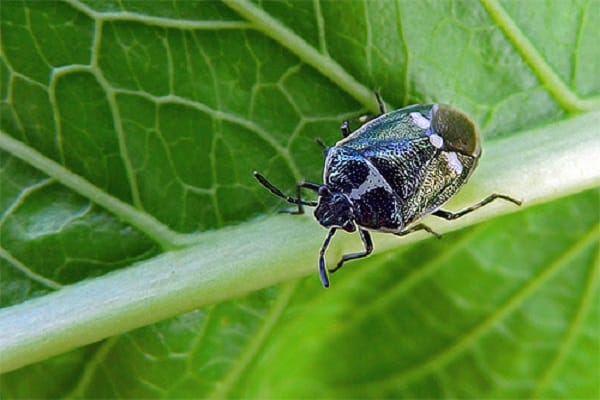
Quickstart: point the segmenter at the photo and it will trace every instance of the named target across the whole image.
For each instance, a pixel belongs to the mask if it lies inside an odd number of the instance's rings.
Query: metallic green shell
[[[463,113],[447,105],[430,104],[411,106],[384,114],[373,120],[368,122],[347,137],[339,141],[329,152],[324,173],[324,182],[333,189],[348,193],[353,188],[337,187],[333,174],[348,174],[343,166],[352,161],[354,170],[362,159],[370,168],[374,166],[389,185],[397,197],[398,205],[390,209],[380,209],[379,214],[389,213],[389,222],[383,230],[402,229],[423,216],[431,213],[438,209],[451,198],[466,182],[474,170],[481,154],[478,131],[474,123]],[[383,219],[386,215],[380,215],[378,221]],[[365,228],[373,228],[367,222]]]

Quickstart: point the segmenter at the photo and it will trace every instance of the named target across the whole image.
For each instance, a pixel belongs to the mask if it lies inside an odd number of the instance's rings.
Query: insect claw
[[[508,196],[501,197],[508,201],[513,203],[514,204],[518,206],[520,206],[524,203],[523,202],[522,200],[512,198]]]
[[[330,285],[329,280],[327,276],[327,272],[323,269],[320,269],[320,277],[322,284],[324,288],[328,288]]]

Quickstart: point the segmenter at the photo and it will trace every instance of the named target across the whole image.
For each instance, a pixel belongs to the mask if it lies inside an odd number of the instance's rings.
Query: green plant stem
[[[258,289],[309,274],[315,274],[314,282],[319,285],[316,273],[317,254],[324,232],[310,217],[274,216],[234,227],[203,233],[197,243],[181,250],[169,252],[107,275],[62,288],[51,294],[0,310],[0,372],[12,370],[69,350],[212,303],[228,299]],[[525,207],[598,186],[600,182],[600,112],[585,115],[487,144],[480,166],[470,183],[447,208],[454,210],[469,204],[492,192],[502,192],[524,200]],[[455,222],[431,220],[430,226],[441,233],[490,218],[495,215],[520,210],[512,204],[498,202]],[[400,239],[387,234],[375,236],[376,253],[401,246],[428,236],[417,234]],[[355,236],[340,234],[334,240],[327,259],[333,260],[343,252],[361,247]],[[128,218],[135,223],[137,214],[125,207],[122,213],[133,212]],[[15,154],[36,167],[36,162],[25,155]],[[78,185],[78,181],[66,181],[65,186]],[[11,147],[0,146],[12,154]],[[332,282],[335,291],[335,275]],[[5,140],[0,144],[13,143]]]

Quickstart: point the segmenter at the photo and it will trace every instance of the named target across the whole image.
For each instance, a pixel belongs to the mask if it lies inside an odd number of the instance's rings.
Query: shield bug
[[[303,214],[303,206],[315,207],[314,216],[321,225],[330,229],[320,249],[319,264],[320,277],[324,287],[329,287],[328,272],[334,273],[347,261],[368,256],[374,248],[369,231],[380,231],[402,236],[422,229],[438,237],[440,236],[423,223],[418,223],[419,219],[429,214],[448,220],[457,219],[497,199],[502,199],[520,206],[521,202],[506,195],[494,193],[477,203],[458,212],[452,212],[440,209],[467,181],[475,169],[481,154],[479,134],[474,122],[462,112],[446,104],[432,104],[414,105],[386,113],[380,95],[376,94],[381,114],[365,123],[354,131],[350,130],[348,120],[342,123],[341,130],[344,137],[331,148],[325,147],[325,163],[322,184],[298,182],[296,198],[286,195],[256,171],[253,176],[272,193],[299,207],[290,213]],[[332,237],[339,228],[351,233],[357,230],[364,245],[364,251],[344,255],[335,267],[326,269],[324,255]],[[312,190],[318,194],[317,202],[302,199],[301,188]]]

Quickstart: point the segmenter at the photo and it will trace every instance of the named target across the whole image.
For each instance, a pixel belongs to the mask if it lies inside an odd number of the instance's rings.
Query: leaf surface
[[[105,2],[72,0],[64,2],[3,2],[0,6],[0,303],[0,393],[5,398],[104,397],[351,397],[598,398],[599,392],[599,172],[595,164],[600,154],[598,119],[600,105],[599,1],[285,2]],[[340,121],[378,110],[371,90],[379,88],[389,108],[432,101],[452,104],[469,113],[482,129],[485,151],[479,171],[450,208],[459,209],[494,191],[507,192],[526,201],[518,213],[490,219],[516,209],[500,204],[456,225],[440,222],[431,225],[445,233],[443,241],[375,237],[375,256],[353,263],[332,277],[333,288],[323,291],[313,271],[322,232],[309,218],[286,216],[257,218],[281,208],[282,204],[256,183],[250,173],[256,169],[290,193],[298,180],[320,181],[323,157],[313,138],[336,143]],[[341,234],[327,256],[329,262],[361,244]],[[448,231],[485,220],[482,224],[457,232]]]

